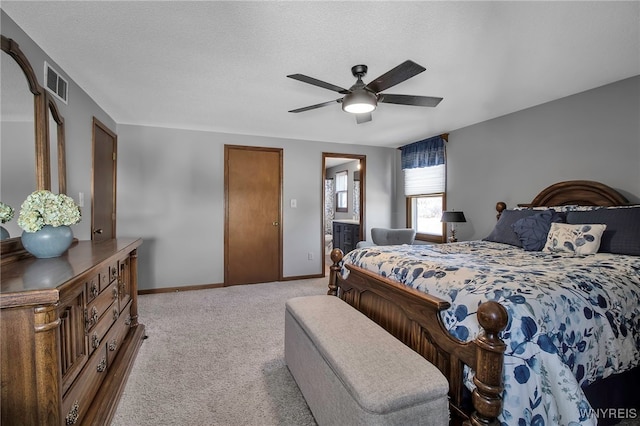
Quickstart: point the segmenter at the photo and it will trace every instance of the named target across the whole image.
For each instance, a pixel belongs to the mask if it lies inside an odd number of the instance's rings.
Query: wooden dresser
[[[132,365],[144,336],[144,325],[138,323],[137,298],[137,249],[143,241],[139,239],[118,239],[95,243],[88,241],[77,242],[61,257],[50,259],[36,259],[31,257],[3,264],[1,272],[0,312],[1,378],[1,425],[69,425],[73,424],[108,425],[113,417]]]

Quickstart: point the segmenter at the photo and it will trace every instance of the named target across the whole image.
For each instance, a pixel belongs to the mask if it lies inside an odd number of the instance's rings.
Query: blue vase
[[[4,240],[10,238],[10,234],[9,233],[4,227],[0,226],[0,240]]]
[[[70,226],[62,226],[54,227],[46,224],[41,230],[31,233],[24,230],[21,237],[22,243],[24,248],[35,257],[40,258],[51,258],[61,256],[70,246],[73,240],[73,234]]]

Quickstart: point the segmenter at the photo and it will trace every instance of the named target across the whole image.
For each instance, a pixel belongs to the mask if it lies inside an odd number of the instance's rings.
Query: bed
[[[640,359],[640,253],[639,206],[631,206],[623,195],[603,184],[591,181],[565,181],[546,187],[531,202],[516,209],[507,209],[504,203],[497,203],[498,219],[494,232],[484,240],[437,245],[372,247],[357,249],[344,256],[338,249],[333,251],[328,294],[338,296],[368,316],[440,369],[450,382],[451,424],[481,425],[502,423],[506,425],[605,424],[608,413],[594,407],[626,409],[613,413],[613,417],[637,417],[638,398],[626,400],[597,400],[599,396],[607,396],[638,379]],[[548,207],[553,207],[553,222],[544,222],[550,227],[543,237],[562,235],[567,229],[585,231],[571,253],[561,244],[555,249],[552,242],[541,251],[506,243],[495,235],[497,229],[519,216],[532,218],[517,223],[543,219],[550,220]],[[587,254],[581,250],[593,242],[589,239],[603,220],[611,226],[607,235],[603,226],[596,239],[602,252]],[[523,246],[542,237],[521,232],[517,234]],[[608,216],[621,214],[628,223],[606,222]],[[630,227],[632,235],[621,235],[621,225]]]

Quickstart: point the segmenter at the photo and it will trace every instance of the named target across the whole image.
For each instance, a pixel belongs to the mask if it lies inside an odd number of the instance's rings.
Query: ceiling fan
[[[379,93],[402,82],[426,70],[427,69],[410,60],[408,60],[365,85],[362,80],[368,69],[366,65],[356,65],[351,68],[353,76],[357,78],[356,83],[348,89],[343,88],[302,74],[287,75],[287,77],[320,87],[346,95],[341,98],[326,102],[288,111],[294,114],[330,105],[334,103],[341,103],[344,111],[355,114],[357,123],[361,124],[372,120],[371,112],[375,109],[378,103],[386,103],[427,107],[436,107],[443,98],[422,96],[393,94]]]

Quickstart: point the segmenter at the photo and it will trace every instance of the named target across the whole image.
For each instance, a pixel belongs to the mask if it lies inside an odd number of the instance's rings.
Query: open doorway
[[[366,155],[331,153],[323,153],[323,181],[322,204],[323,211],[322,218],[322,234],[325,259],[325,276],[327,270],[326,266],[330,264],[329,254],[333,248],[340,248],[345,253],[354,248],[358,241],[363,241],[366,234],[365,221]]]

